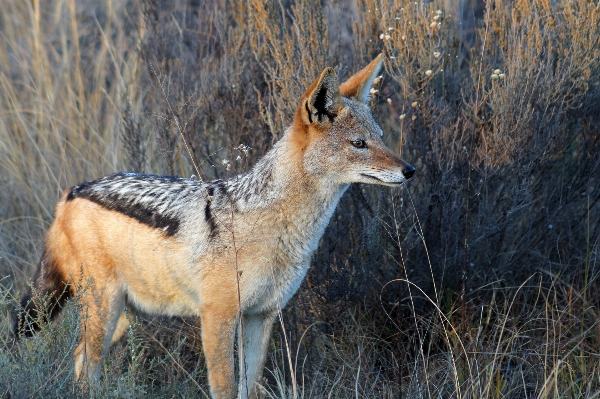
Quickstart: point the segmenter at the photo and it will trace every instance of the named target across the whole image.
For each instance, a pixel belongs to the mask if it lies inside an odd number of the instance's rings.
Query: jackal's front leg
[[[263,371],[269,339],[271,334],[272,324],[276,313],[268,313],[264,314],[256,314],[244,315],[238,331],[239,361],[240,378],[239,385],[240,396],[242,399],[251,398],[253,399],[262,397],[259,384]]]
[[[237,312],[227,307],[222,307],[211,305],[202,308],[200,312],[202,329],[202,343],[207,365],[211,396],[214,399],[232,399],[236,397],[236,386],[234,374],[234,345],[235,331],[237,323]]]

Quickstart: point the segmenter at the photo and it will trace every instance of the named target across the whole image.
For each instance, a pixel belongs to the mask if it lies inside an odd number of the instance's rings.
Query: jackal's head
[[[362,70],[340,85],[335,71],[331,68],[326,68],[302,97],[296,112],[292,135],[296,147],[301,155],[304,169],[307,174],[325,178],[335,183],[343,184],[358,182],[395,186],[401,185],[414,175],[415,168],[400,158],[385,145],[382,139],[382,130],[374,120],[367,104],[369,100],[371,87],[381,68],[382,62],[382,54]]]

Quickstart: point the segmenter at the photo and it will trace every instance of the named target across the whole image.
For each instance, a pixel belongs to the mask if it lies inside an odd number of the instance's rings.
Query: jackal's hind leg
[[[117,283],[104,280],[103,286],[94,283],[82,294],[80,307],[81,341],[74,354],[75,358],[75,379],[94,381],[100,379],[101,365],[113,339],[125,305],[125,297]],[[121,335],[126,330],[121,323]]]
[[[120,339],[129,328],[131,324],[135,319],[135,314],[133,310],[128,308],[121,313],[116,326],[114,332],[112,336],[111,345],[115,343],[120,340]]]
[[[270,336],[275,313],[264,314],[244,315],[238,333],[239,371],[240,369],[239,390],[241,398],[250,398],[254,399],[262,397],[260,385]],[[243,342],[241,338],[243,335]]]

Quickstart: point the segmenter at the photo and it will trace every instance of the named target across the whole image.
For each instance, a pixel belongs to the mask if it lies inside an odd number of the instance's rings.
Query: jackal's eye
[[[355,141],[351,141],[351,143],[354,147],[359,148],[366,148],[367,146],[364,140],[353,140]]]

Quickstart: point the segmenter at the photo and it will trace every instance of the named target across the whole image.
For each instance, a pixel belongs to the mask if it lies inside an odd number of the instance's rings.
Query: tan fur
[[[124,312],[125,306],[156,314],[199,316],[212,396],[216,398],[257,397],[272,323],[276,315],[298,288],[309,266],[310,258],[340,197],[352,181],[400,186],[415,170],[387,149],[379,137],[380,131],[364,102],[364,96],[381,64],[381,56],[340,86],[344,99],[338,89],[337,74],[328,67],[301,98],[292,125],[284,136],[255,168],[271,163],[269,192],[256,194],[260,200],[238,200],[221,203],[207,194],[192,214],[185,214],[178,234],[170,236],[133,218],[84,198],[67,199],[68,190],[56,207],[55,219],[47,235],[46,247],[64,281],[71,281],[71,290],[81,296],[82,341],[75,352],[75,378],[99,379],[102,361],[111,343],[119,339],[127,329],[129,321]],[[236,386],[233,363],[236,332],[239,340],[240,384]],[[368,141],[369,150],[359,149],[352,143],[359,139]],[[209,216],[212,220],[211,229],[218,229],[213,238],[208,238],[207,227]],[[233,186],[241,179],[240,175],[227,183]],[[408,167],[413,169],[407,177],[403,176]]]
[[[369,77],[373,77],[375,69],[378,69],[382,61],[382,56],[381,54],[377,57],[362,70],[353,76],[341,85],[340,86],[340,92],[343,97],[354,97],[359,96],[363,92],[370,90],[372,81],[369,82]]]

